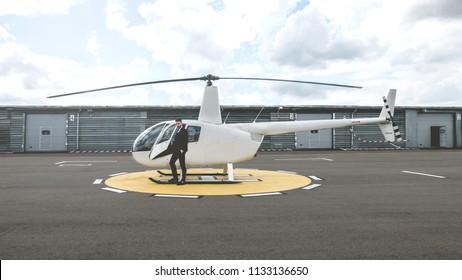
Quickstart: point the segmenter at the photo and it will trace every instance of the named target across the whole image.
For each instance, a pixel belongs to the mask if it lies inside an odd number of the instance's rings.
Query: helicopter
[[[355,126],[359,125],[378,124],[386,142],[398,142],[402,140],[399,130],[393,119],[396,89],[390,89],[387,96],[382,98],[384,103],[381,111],[378,117],[372,118],[341,119],[335,120],[331,119],[321,120],[266,122],[236,123],[230,124],[222,123],[221,110],[219,100],[218,87],[213,85],[212,82],[220,79],[232,79],[289,82],[352,88],[362,88],[362,87],[349,85],[293,80],[262,78],[220,77],[209,74],[202,77],[153,81],[148,82],[120,85],[50,96],[47,98],[53,98],[119,88],[160,83],[192,81],[199,80],[206,81],[202,102],[197,120],[183,120],[189,135],[186,162],[187,167],[195,166],[199,167],[215,165],[223,165],[223,174],[227,175],[229,183],[234,181],[233,164],[250,160],[255,157],[260,146],[265,136],[296,132]],[[174,135],[175,121],[171,120],[158,123],[144,130],[136,139],[133,144],[132,151],[133,158],[140,164],[155,168],[167,168],[172,154],[169,145]]]

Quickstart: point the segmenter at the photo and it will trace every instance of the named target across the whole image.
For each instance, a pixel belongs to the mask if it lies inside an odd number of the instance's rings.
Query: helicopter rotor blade
[[[244,80],[254,80],[269,81],[288,82],[301,83],[318,85],[331,86],[361,89],[363,87],[361,86],[348,85],[342,84],[331,83],[315,82],[309,81],[293,80],[283,79],[263,78],[257,78],[237,77],[219,77],[219,79],[223,79]]]
[[[360,86],[348,85],[342,84],[317,82],[296,80],[281,79],[267,78],[260,78],[238,77],[220,77],[209,74],[208,75],[200,77],[189,78],[175,79],[161,80],[145,82],[128,84],[106,87],[75,92],[49,96],[46,98],[54,98],[75,95],[99,91],[122,88],[137,86],[155,84],[175,82],[194,81],[198,80],[207,81],[207,85],[212,85],[211,81],[222,80],[226,79],[241,80],[254,80],[267,81],[288,82],[301,83],[318,85],[331,86],[351,88],[363,88]]]
[[[205,78],[203,77],[197,77],[195,78],[171,79],[167,80],[162,80],[145,82],[128,84],[100,88],[69,93],[50,96],[46,97],[49,98],[53,98],[82,94],[92,92],[114,89],[144,85],[155,84],[174,82],[178,82],[189,81],[202,80]]]

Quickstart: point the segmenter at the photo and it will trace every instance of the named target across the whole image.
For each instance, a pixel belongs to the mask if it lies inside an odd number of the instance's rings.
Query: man
[[[172,171],[173,178],[168,182],[173,183],[177,183],[177,185],[185,185],[186,174],[185,155],[188,150],[188,134],[187,130],[185,126],[182,122],[182,119],[178,118],[175,121],[176,125],[172,139],[170,143],[170,148],[173,152],[169,163]],[[179,160],[182,172],[182,179],[178,182],[178,176],[176,166],[175,164],[177,160]]]

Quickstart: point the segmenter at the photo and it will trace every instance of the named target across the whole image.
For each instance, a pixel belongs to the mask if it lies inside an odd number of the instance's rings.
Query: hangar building
[[[0,152],[75,152],[130,151],[134,140],[143,130],[159,122],[180,117],[184,119],[197,119],[199,112],[199,106],[151,106],[147,107],[137,106],[112,107],[94,106],[56,107],[44,106],[0,106]],[[402,148],[462,148],[462,107],[395,107],[395,119],[406,142],[396,144]],[[357,149],[398,148],[390,143],[374,142],[362,142],[366,140],[384,140],[377,125],[366,125],[364,126],[355,126],[353,132],[348,128],[341,128],[295,133],[265,137],[261,146],[261,150],[336,149]],[[222,118],[226,123],[253,122],[258,115],[257,122],[269,121],[274,122],[283,121],[377,117],[382,107],[354,106],[273,106],[268,107],[254,106],[222,106]]]

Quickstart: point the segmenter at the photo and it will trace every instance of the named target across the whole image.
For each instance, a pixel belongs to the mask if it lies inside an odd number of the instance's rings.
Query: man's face
[[[182,122],[178,121],[176,123],[176,127],[179,128],[182,126]]]

